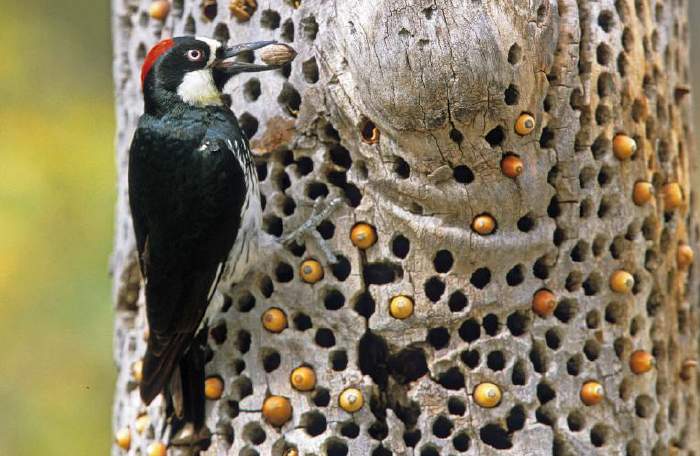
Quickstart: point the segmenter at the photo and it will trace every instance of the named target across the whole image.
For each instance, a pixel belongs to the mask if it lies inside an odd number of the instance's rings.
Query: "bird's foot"
[[[327,217],[331,215],[342,202],[342,198],[336,198],[325,204],[325,200],[317,200],[315,201],[312,213],[307,220],[289,234],[283,236],[281,239],[282,244],[287,245],[294,243],[301,244],[306,236],[311,236],[315,239],[326,258],[331,263],[336,263],[338,260],[331,250],[328,244],[316,229]]]

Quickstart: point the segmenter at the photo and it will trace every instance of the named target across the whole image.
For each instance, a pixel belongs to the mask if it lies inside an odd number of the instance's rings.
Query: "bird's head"
[[[166,39],[162,40],[152,48],[146,56],[142,67],[141,76],[146,112],[153,114],[166,112],[174,106],[184,103],[199,107],[222,104],[221,97],[223,87],[233,75],[243,72],[262,71],[278,68],[278,65],[259,65],[237,61],[233,59],[242,52],[255,50],[275,43],[271,41],[264,41],[248,43],[227,47],[219,41],[207,38],[186,36]]]

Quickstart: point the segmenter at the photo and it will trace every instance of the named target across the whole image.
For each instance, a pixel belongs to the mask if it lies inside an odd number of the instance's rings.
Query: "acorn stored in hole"
[[[534,313],[543,318],[545,318],[552,314],[556,306],[556,299],[554,294],[549,290],[545,289],[541,289],[534,294],[532,302],[532,308]]]
[[[229,4],[229,9],[232,15],[236,17],[240,21],[248,21],[257,8],[257,0],[231,0]]]
[[[130,428],[127,427],[119,429],[116,433],[115,438],[116,443],[119,447],[125,450],[129,450],[131,443],[131,433]]]
[[[132,375],[135,381],[140,383],[143,377],[143,372],[142,374],[143,367],[143,363],[142,359],[137,361],[132,364],[131,372],[132,370]]]
[[[267,397],[263,403],[262,412],[263,416],[268,423],[276,427],[280,427],[290,420],[292,416],[292,408],[289,399],[281,396],[273,396],[275,395]]]
[[[360,126],[360,131],[362,140],[364,143],[372,145],[378,142],[380,137],[380,132],[376,126],[372,121],[368,119],[364,119]]]
[[[287,317],[285,313],[280,308],[272,307],[264,312],[261,318],[263,326],[267,331],[274,333],[279,333],[283,331],[287,326]]]
[[[650,371],[653,367],[654,363],[654,358],[649,352],[642,350],[636,350],[630,355],[629,364],[630,369],[633,373],[638,375],[643,374]]]
[[[153,442],[147,447],[146,454],[148,456],[167,456],[167,449],[166,445],[161,442]]]
[[[413,300],[409,297],[401,295],[392,298],[390,302],[390,306],[389,311],[392,317],[402,320],[410,317],[413,313],[414,309],[414,305]]]
[[[338,402],[340,407],[347,412],[352,413],[356,412],[362,408],[364,404],[364,399],[361,391],[356,388],[347,388],[341,392]]]
[[[142,433],[147,429],[150,424],[150,419],[149,415],[145,414],[143,414],[138,417],[135,421],[134,427],[136,431],[140,434],[144,434]]]
[[[651,200],[654,194],[654,189],[652,184],[648,182],[643,181],[639,181],[635,183],[633,191],[633,200],[636,205],[640,206],[645,204]]]
[[[169,13],[170,9],[170,2],[167,0],[156,0],[149,6],[148,13],[150,17],[157,20],[164,21],[167,17]]]
[[[308,259],[301,264],[300,269],[300,275],[303,281],[312,284],[317,282],[324,278],[324,272],[323,268],[319,262],[313,259]]]
[[[677,253],[677,264],[679,268],[684,269],[691,265],[694,260],[694,252],[692,248],[688,245],[683,243],[679,245]]]
[[[668,212],[678,208],[683,204],[683,193],[682,188],[679,183],[675,182],[664,184],[662,192],[664,200],[664,209]]]
[[[620,160],[624,160],[628,159],[633,156],[637,149],[637,142],[632,138],[624,134],[617,134],[613,140],[613,152],[616,157]]]
[[[282,66],[294,60],[297,54],[295,50],[290,46],[286,44],[272,44],[263,48],[260,52],[260,57],[263,62],[268,65]]]
[[[523,171],[524,167],[522,160],[516,155],[506,155],[502,160],[500,165],[503,174],[511,178],[515,178],[519,176]]]
[[[580,391],[580,397],[582,401],[585,405],[590,406],[595,405],[599,403],[604,399],[605,395],[604,390],[601,384],[597,382],[593,381],[588,382],[584,383]]]
[[[618,293],[627,293],[631,292],[635,284],[635,280],[632,274],[624,270],[616,270],[610,277],[610,288],[614,291]]]
[[[206,399],[211,400],[216,400],[220,399],[223,393],[224,388],[224,384],[221,378],[217,376],[211,376],[213,377],[206,378],[204,384],[204,392]]]
[[[476,386],[473,393],[473,397],[476,404],[484,408],[491,408],[495,407],[500,403],[502,396],[501,390],[496,384],[485,382]]]
[[[496,222],[494,218],[488,214],[483,214],[474,218],[472,225],[472,229],[479,234],[483,235],[487,235],[493,233],[496,227]]]
[[[523,136],[530,134],[535,128],[536,124],[535,120],[533,116],[527,113],[522,113],[518,118],[515,123],[515,131],[518,135]]]
[[[370,247],[376,243],[377,237],[375,229],[370,225],[366,223],[357,223],[352,229],[350,234],[350,238],[353,244],[359,249],[364,250]]]
[[[682,363],[681,367],[680,376],[682,380],[687,381],[693,378],[693,374],[697,372],[698,361],[693,358],[688,358]]]
[[[290,382],[294,388],[300,391],[308,391],[313,390],[316,384],[316,376],[314,370],[307,366],[300,366],[293,370],[290,376]]]

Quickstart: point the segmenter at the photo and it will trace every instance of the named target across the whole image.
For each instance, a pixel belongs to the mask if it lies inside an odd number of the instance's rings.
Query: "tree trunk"
[[[164,37],[193,33],[238,42],[273,38],[290,44],[300,53],[292,65],[274,72],[238,76],[226,89],[259,162],[265,231],[278,236],[299,226],[311,213],[315,199],[343,198],[343,202],[302,245],[293,245],[269,264],[262,264],[226,298],[217,295],[208,314],[212,358],[206,372],[224,379],[224,397],[207,403],[207,426],[213,434],[205,455],[283,455],[295,447],[300,455],[639,455],[694,454],[700,446],[695,360],[698,356],[697,269],[685,264],[698,235],[689,178],[693,147],[689,118],[686,1],[654,0],[460,0],[261,0],[248,19],[234,17],[225,1],[175,0],[164,22],[148,17],[149,0],[114,0],[115,76],[117,86],[119,197],[114,263],[116,318],[115,356],[119,369],[114,408],[114,428],[131,428],[131,454],[141,454],[153,440],[164,440],[162,400],[146,409],[140,402],[132,367],[144,353],[144,308],[127,200],[126,171],[128,145],[141,109],[139,67],[148,48]],[[288,397],[294,410],[291,420],[279,428],[268,424],[260,409],[268,395]],[[318,381],[313,391],[303,393],[290,386],[290,372],[303,364],[312,368]],[[273,306],[282,309],[290,322],[282,333],[267,332],[261,324],[262,313]],[[360,221],[376,229],[377,243],[363,250],[352,244],[349,231]],[[339,396],[347,387],[359,388],[366,404],[353,414],[339,407]],[[320,261],[325,275],[313,285],[300,280],[299,266],[307,258]],[[395,296],[408,296],[415,305],[408,319],[394,318],[390,304]],[[495,384],[503,396],[494,408],[474,389],[483,382]],[[601,383],[605,398],[588,406],[583,384]],[[542,289],[551,290],[558,306],[548,315],[540,293],[533,312],[533,296]],[[646,202],[633,198],[636,182],[651,182],[655,194]],[[656,365],[648,372],[629,361],[643,359],[640,349],[653,355]],[[140,434],[134,423],[146,413],[151,424]],[[332,263],[322,249],[321,236],[338,259]],[[187,454],[191,449],[170,446],[172,454]],[[524,113],[535,119],[531,130]]]

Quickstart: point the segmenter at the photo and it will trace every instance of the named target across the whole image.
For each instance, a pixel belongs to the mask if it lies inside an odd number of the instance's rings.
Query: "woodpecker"
[[[200,428],[204,415],[204,356],[193,341],[218,284],[240,281],[257,256],[257,235],[261,227],[261,204],[258,180],[248,142],[231,110],[222,101],[222,89],[232,76],[240,73],[276,69],[280,65],[260,65],[236,61],[234,57],[245,51],[253,51],[274,43],[270,41],[253,42],[229,47],[218,41],[201,37],[178,37],[161,41],[150,50],[143,63],[141,75],[144,109],[133,138],[129,154],[128,180],[129,198],[140,268],[145,282],[146,311],[149,333],[139,394],[146,405],[160,393],[167,391],[166,399],[177,417]]]

